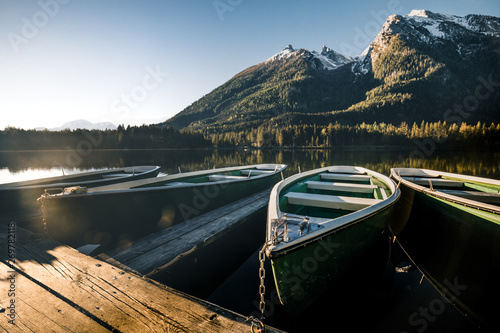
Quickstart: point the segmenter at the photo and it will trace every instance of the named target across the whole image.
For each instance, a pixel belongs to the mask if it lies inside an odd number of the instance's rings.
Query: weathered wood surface
[[[43,219],[41,209],[32,209],[30,210],[26,210],[14,212],[4,213],[0,213],[0,224],[5,224],[9,222],[14,221],[18,223],[40,223],[42,229]]]
[[[14,273],[6,264],[0,262],[0,288],[2,293],[1,297],[2,317],[0,321],[0,327],[6,332],[50,332],[54,331],[77,332],[85,330],[95,332],[108,332],[110,331],[89,318],[84,314],[48,291],[41,286],[22,275]],[[10,289],[11,279],[15,288]],[[9,308],[12,299],[14,300],[13,307]],[[15,290],[11,294],[7,290]],[[9,297],[10,294],[15,297]]]
[[[120,248],[97,257],[101,259],[124,268],[128,267],[133,271],[145,275],[152,275],[181,259],[210,244],[229,232],[248,216],[267,206],[271,189],[268,189],[212,211],[133,242],[129,246]],[[228,251],[236,251],[239,249],[228,249]]]
[[[250,332],[250,323],[242,316],[152,281],[80,253],[74,249],[45,238],[33,238],[31,233],[18,228],[14,231],[15,237],[15,266],[10,262],[7,250],[7,231],[0,230],[0,328],[8,332],[103,332],[107,331],[122,332]],[[15,325],[9,324],[9,304],[13,298],[16,305],[15,316]],[[11,274],[15,274],[15,296],[9,296]],[[278,331],[269,327],[270,332]]]

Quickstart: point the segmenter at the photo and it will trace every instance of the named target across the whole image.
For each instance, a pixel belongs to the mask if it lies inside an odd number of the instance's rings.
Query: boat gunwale
[[[396,204],[400,197],[400,190],[396,185],[393,180],[386,176],[377,172],[358,166],[330,166],[322,168],[315,169],[292,176],[276,184],[273,188],[270,197],[267,220],[266,233],[266,243],[267,245],[266,254],[271,260],[285,255],[290,252],[306,246],[363,221],[389,209]],[[283,188],[304,178],[310,177],[335,167],[343,168],[350,167],[357,171],[362,170],[372,177],[383,180],[389,187],[393,194],[375,204],[339,217],[328,219],[322,223],[325,227],[288,242],[281,242],[277,244],[272,244],[270,236],[272,227],[270,221],[274,219],[271,214],[275,213],[276,217],[283,213],[279,208],[279,193]],[[340,223],[333,223],[333,221],[340,221]]]
[[[421,170],[437,176],[446,177],[468,181],[473,183],[488,184],[492,184],[496,186],[500,186],[500,180],[498,180],[487,178],[472,176],[458,174],[425,169],[405,168],[391,168],[391,177],[402,184],[414,190],[433,197],[457,204],[481,210],[494,214],[500,215],[500,207],[480,202],[475,200],[463,198],[458,196],[442,192],[438,189],[433,190],[424,186],[416,184],[408,180],[404,179],[405,175],[400,175],[400,170]]]
[[[274,176],[281,173],[287,168],[287,164],[277,164],[260,164],[228,167],[217,169],[210,169],[174,174],[148,179],[138,180],[117,184],[102,186],[101,188],[109,187],[109,190],[101,190],[97,187],[90,189],[88,193],[65,195],[53,195],[45,197],[46,200],[52,200],[67,199],[106,195],[119,195],[134,194],[142,192],[181,191],[208,186],[222,186],[266,178]],[[265,166],[278,166],[277,170],[270,173],[262,174],[251,177],[247,177],[240,179],[234,179],[210,182],[194,183],[189,185],[175,186],[166,186],[165,182],[180,180],[184,178],[193,178],[210,175],[216,173],[232,171],[243,169],[262,167]],[[132,183],[136,183],[137,185],[121,189],[113,189],[113,187],[123,187]],[[138,187],[144,185],[158,183],[162,185],[147,187]]]
[[[136,173],[135,175],[144,175],[150,173],[159,172],[161,166],[147,165],[142,165],[140,166],[124,167],[82,172],[60,176],[49,177],[45,178],[20,181],[0,184],[0,191],[6,191],[28,189],[36,189],[40,188],[47,189],[59,187],[63,187],[78,186],[79,183],[83,183],[88,184],[106,181],[104,178],[84,180],[71,180],[76,178],[85,177],[103,176],[108,174],[123,173],[123,177],[116,177],[116,179],[124,179],[134,175],[129,170],[139,169],[143,172]]]

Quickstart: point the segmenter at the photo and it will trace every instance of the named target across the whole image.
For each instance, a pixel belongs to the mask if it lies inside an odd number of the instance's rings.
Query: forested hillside
[[[3,131],[0,131],[0,150],[80,150],[84,152],[90,152],[95,149],[115,149],[174,148],[202,148],[211,147],[211,142],[204,138],[203,134],[190,130],[178,130],[167,127],[150,126],[130,127],[119,126],[116,130],[108,130],[104,131],[94,130],[82,130],[46,131],[27,130],[12,128],[7,128]]]
[[[330,123],[354,126],[364,123],[384,123],[398,126],[402,123],[439,122],[456,123],[458,127],[463,122],[470,124],[500,122],[500,18],[481,15],[469,15],[465,17],[437,14],[426,11],[418,11],[406,16],[393,15],[388,18],[378,35],[361,56],[354,58],[344,57],[335,52],[335,61],[330,57],[333,52],[324,46],[322,53],[301,49],[293,49],[290,45],[269,59],[238,74],[161,125],[201,130],[205,133],[237,132],[271,125],[282,129],[292,125],[309,125],[326,126]]]
[[[214,147],[223,147],[244,146],[296,148],[300,147],[329,148],[337,148],[357,146],[362,147],[382,146],[387,147],[402,147],[409,148],[420,145],[431,144],[436,148],[460,148],[491,149],[500,146],[500,124],[487,124],[479,122],[474,125],[461,124],[433,123],[425,122],[409,124],[404,122],[398,126],[384,123],[363,124],[352,126],[336,123],[325,126],[311,125],[291,125],[281,128],[270,126],[261,126],[257,129],[252,129],[214,134],[209,135]]]

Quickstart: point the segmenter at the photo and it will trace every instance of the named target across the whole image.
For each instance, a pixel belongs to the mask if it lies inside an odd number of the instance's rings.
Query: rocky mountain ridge
[[[281,51],[261,63],[246,69],[187,108],[162,124],[182,128],[186,127],[211,131],[224,131],[265,125],[284,126],[292,124],[325,124],[338,122],[348,124],[359,124],[363,122],[382,122],[395,123],[419,121],[450,121],[456,118],[456,104],[462,104],[471,111],[460,116],[463,121],[500,121],[500,96],[498,87],[491,83],[489,88],[493,88],[488,97],[472,104],[468,102],[483,82],[500,82],[500,18],[482,15],[468,15],[464,17],[435,13],[425,10],[414,10],[408,15],[390,15],[379,33],[361,55],[353,57],[343,55],[323,45],[320,52],[294,48],[289,44]]]

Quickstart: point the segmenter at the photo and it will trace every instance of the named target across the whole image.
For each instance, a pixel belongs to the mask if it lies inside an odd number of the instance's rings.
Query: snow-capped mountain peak
[[[407,16],[395,15],[395,14],[388,17],[381,30],[367,49],[363,52],[362,56],[370,56],[372,61],[376,60],[379,54],[383,52],[388,45],[387,41],[393,36],[398,35],[405,40],[414,43],[422,43],[438,47],[444,43],[456,43],[457,51],[464,57],[474,53],[473,49],[474,45],[466,45],[461,42],[464,40],[477,40],[490,37],[488,36],[500,37],[500,18],[482,15],[469,15],[462,17],[454,15],[435,13],[428,10],[417,10],[413,9]]]
[[[436,13],[426,10],[413,10],[405,17],[417,28],[424,27],[432,37],[448,39],[452,39],[459,33],[463,33],[463,31],[470,33],[476,33],[493,36],[500,36],[500,21],[498,18],[481,15],[468,15],[464,17],[446,14]]]
[[[320,54],[325,57],[332,61],[332,63],[338,66],[347,63],[354,61],[352,60],[354,59],[349,56],[343,55],[323,45],[322,49]]]
[[[307,61],[312,68],[323,70],[334,70],[347,64],[351,64],[351,71],[357,75],[363,75],[369,73],[373,63],[387,48],[392,37],[398,35],[411,45],[420,45],[425,44],[434,47],[440,47],[445,44],[454,45],[458,53],[466,60],[473,56],[476,52],[477,47],[487,39],[493,37],[500,37],[500,18],[483,15],[469,15],[462,17],[454,15],[437,13],[423,9],[415,9],[405,16],[394,14],[388,17],[379,33],[361,55],[354,57],[343,55],[323,45],[320,52],[303,49],[295,49],[289,44],[281,51],[270,58],[265,62],[285,61],[299,57]],[[470,43],[469,40],[476,40],[478,43]]]
[[[414,16],[425,17],[429,17],[428,13],[429,12],[425,10],[421,10],[413,9],[408,16]]]
[[[66,129],[73,130],[79,129],[96,130],[109,130],[107,129],[113,130],[118,127],[110,122],[103,122],[93,123],[87,120],[83,119],[79,119],[71,121],[65,123],[61,126],[48,129],[51,131],[61,131]]]
[[[279,60],[284,60],[288,58],[289,58],[295,54],[296,50],[295,51],[291,44],[288,44],[283,50],[274,55],[270,58],[267,61],[267,62]]]
[[[321,69],[332,70],[338,68],[338,67],[353,61],[353,58],[341,54],[323,45],[321,52],[314,51],[309,51],[305,49],[294,49],[289,43],[284,49],[273,56],[265,62],[281,61],[286,60],[292,57],[296,57],[298,56],[302,57],[310,63],[313,68],[317,69]]]
[[[460,19],[461,17],[453,15],[447,14],[435,13],[431,11],[423,9],[420,10],[414,9],[406,16],[411,17],[420,17],[429,19],[440,20],[448,20],[452,21],[456,19]]]

